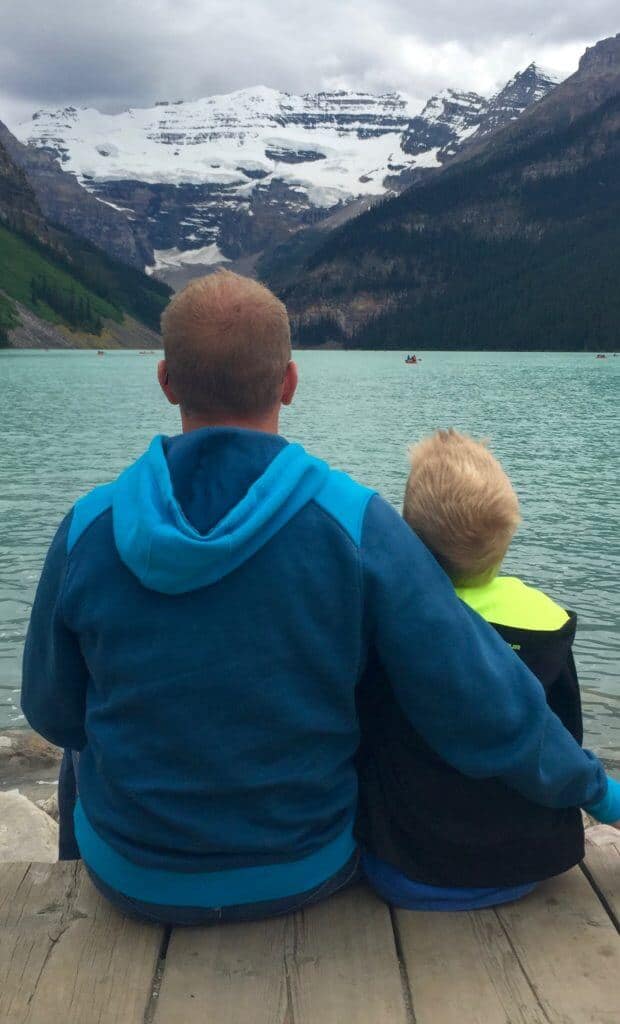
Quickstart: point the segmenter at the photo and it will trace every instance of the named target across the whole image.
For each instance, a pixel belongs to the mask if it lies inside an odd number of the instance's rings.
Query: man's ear
[[[295,361],[290,361],[287,367],[283,383],[281,401],[283,406],[291,406],[298,385],[298,369]]]
[[[165,360],[161,360],[158,364],[157,369],[157,375],[159,384],[164,394],[169,402],[174,405],[179,405],[180,403],[174,391],[170,385],[167,365]]]

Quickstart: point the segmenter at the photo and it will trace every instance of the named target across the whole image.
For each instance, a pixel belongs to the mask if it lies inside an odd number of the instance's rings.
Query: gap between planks
[[[586,830],[586,856],[581,865],[582,870],[618,932],[620,932],[620,831],[612,827],[604,825],[597,825]]]
[[[164,973],[168,949],[172,933],[172,927],[167,926],[163,935],[158,957],[155,967],[151,986],[151,990],[144,1014],[144,1024],[153,1024],[154,1019]]]
[[[174,929],[172,934],[153,1024],[204,1024],[206,1020],[229,1021],[233,1024],[357,1024],[413,1024],[414,1019],[407,1005],[389,909],[366,888],[359,886],[331,897],[325,902],[284,918],[241,925],[224,925],[206,929]]]

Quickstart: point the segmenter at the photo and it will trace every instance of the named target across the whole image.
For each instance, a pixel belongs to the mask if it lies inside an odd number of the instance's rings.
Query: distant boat
[[[606,358],[606,354],[602,353],[598,353],[596,357],[598,359],[604,359]]]
[[[97,350],[97,355],[99,356],[103,356],[105,355],[105,351],[103,350]]]
[[[405,360],[406,364],[411,365],[417,365],[418,361],[419,361],[416,355],[411,356],[410,354]]]

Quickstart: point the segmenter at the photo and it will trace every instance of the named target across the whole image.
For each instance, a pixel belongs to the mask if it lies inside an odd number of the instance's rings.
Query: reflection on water
[[[405,481],[407,444],[439,426],[454,426],[490,440],[518,488],[524,521],[506,562],[506,569],[543,588],[580,616],[576,654],[584,695],[587,742],[613,764],[620,765],[620,621],[619,442],[620,359],[595,360],[594,355],[425,353],[419,366],[406,366],[403,353],[298,352],[302,383],[297,401],[284,415],[283,432],[400,504]],[[140,454],[154,433],[177,431],[176,413],[159,395],[155,379],[155,358],[124,352],[98,358],[91,352],[0,352],[2,396],[0,487],[0,725],[17,720],[19,666],[26,624],[44,553],[56,526],[75,498],[96,484],[107,481]]]

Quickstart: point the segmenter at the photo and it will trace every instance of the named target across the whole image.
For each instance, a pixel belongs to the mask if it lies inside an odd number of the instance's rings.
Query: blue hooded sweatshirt
[[[386,501],[279,436],[216,427],[173,438],[156,437],[145,455],[112,483],[94,490],[74,506],[51,545],[38,589],[25,648],[22,705],[29,724],[54,744],[81,751],[76,832],[82,856],[105,882],[134,899],[185,906],[220,906],[282,898],[310,890],[338,871],[355,851],[352,830],[357,794],[354,760],[359,738],[354,694],[370,648],[374,647],[410,720],[444,759],[472,777],[498,777],[532,799],[555,807],[601,802],[608,791],[602,765],[575,742],[548,707],[540,684],[486,623],[457,599],[452,585],[425,548]]]

